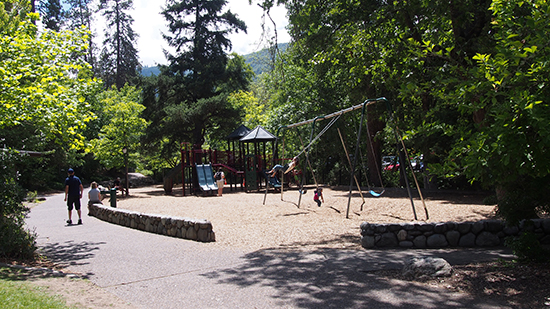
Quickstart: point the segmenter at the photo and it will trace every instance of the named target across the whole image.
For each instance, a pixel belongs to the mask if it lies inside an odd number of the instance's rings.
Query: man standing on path
[[[79,218],[78,220],[78,224],[82,224],[81,215],[81,205],[80,200],[83,194],[83,186],[79,178],[74,175],[74,171],[71,167],[68,170],[68,176],[65,181],[65,201],[67,201],[68,211],[68,217],[67,224],[72,225],[72,215],[73,205],[77,212]]]

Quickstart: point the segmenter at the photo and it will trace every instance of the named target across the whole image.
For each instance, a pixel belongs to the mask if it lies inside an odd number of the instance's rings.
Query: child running
[[[323,188],[318,188],[318,189],[314,191],[314,196],[313,198],[315,202],[317,202],[318,207],[321,207],[321,200],[324,204],[324,199],[322,193]]]

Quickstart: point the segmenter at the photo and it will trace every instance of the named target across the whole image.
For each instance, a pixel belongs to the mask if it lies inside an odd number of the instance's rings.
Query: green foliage
[[[258,99],[254,96],[252,92],[238,91],[230,95],[228,99],[229,103],[233,105],[234,108],[243,112],[244,114],[244,119],[243,124],[249,128],[253,128],[259,125],[265,126],[267,122],[266,108],[265,104],[261,104]]]
[[[55,32],[49,31],[39,34],[33,22],[35,15],[30,15],[16,25],[10,24],[0,38],[0,78],[0,128],[10,128],[25,124],[33,124],[36,135],[41,135],[43,139],[71,148],[80,149],[84,148],[84,139],[81,132],[87,123],[94,117],[85,98],[96,82],[88,76],[89,67],[86,63],[74,60],[73,56],[85,50],[88,32],[84,28],[73,31]],[[2,12],[0,15],[7,16],[8,12]],[[4,24],[15,21],[3,20]]]
[[[548,262],[550,259],[548,255],[550,252],[549,250],[542,247],[539,241],[534,233],[530,232],[525,232],[520,235],[516,237],[510,237],[506,239],[505,244],[513,250],[513,252],[517,257],[519,262],[525,263],[532,262]]]
[[[62,23],[63,12],[60,0],[45,0],[40,3],[38,8],[41,14],[42,18],[42,22],[45,28],[50,29],[55,31],[59,31],[61,27]]]
[[[23,190],[17,183],[17,175],[15,171],[15,163],[19,155],[10,151],[0,151],[0,257],[19,258],[27,259],[33,257],[36,249],[35,241],[36,234],[27,230],[25,226],[25,218],[29,211],[22,203],[25,194]]]
[[[140,102],[140,91],[134,87],[127,85],[118,91],[114,85],[111,89],[100,94],[99,100],[105,108],[104,117],[107,117],[106,124],[102,127],[98,138],[91,141],[92,149],[95,157],[108,169],[115,168],[121,168],[125,166],[124,156],[122,149],[127,146],[129,157],[129,163],[135,166],[140,157],[137,151],[140,146],[140,138],[147,125],[147,121],[139,116],[145,108]]]
[[[19,26],[21,22],[27,19],[27,14],[30,13],[30,6],[28,0],[8,0],[0,2],[0,33],[8,35],[12,35]],[[35,21],[39,17],[35,14],[31,16]]]
[[[88,29],[93,29],[92,23],[93,19],[93,14],[96,10],[95,0],[63,0],[65,10],[64,13],[64,25],[71,29],[77,29],[84,26]],[[97,74],[98,72],[96,57],[95,53],[97,48],[93,41],[93,35],[88,36],[87,52],[79,56],[86,62],[89,63],[92,67],[93,72]]]
[[[28,192],[27,193],[26,200],[31,203],[34,203],[38,201],[37,199],[38,193],[37,191],[30,191]]]
[[[178,1],[170,0],[162,13],[168,22],[170,34],[164,36],[167,41],[177,52],[168,56],[169,66],[161,70],[157,86],[150,93],[146,93],[144,103],[148,108],[157,104],[161,105],[157,111],[151,111],[153,125],[160,125],[164,135],[172,142],[166,145],[173,147],[172,143],[178,143],[191,141],[195,148],[200,148],[205,141],[205,136],[210,130],[210,135],[220,135],[225,130],[227,134],[236,126],[238,114],[227,102],[228,93],[246,88],[252,73],[249,67],[245,66],[243,58],[234,54],[230,59],[224,51],[232,45],[227,36],[230,32],[246,31],[246,24],[230,11],[221,12],[226,2],[222,0],[194,1]]]
[[[442,166],[447,170],[464,173],[470,180],[478,180],[487,187],[495,186],[502,192],[499,196],[499,213],[512,222],[534,216],[541,209],[549,209],[547,189],[546,185],[550,171],[550,162],[548,158],[550,146],[550,110],[548,80],[549,72],[550,49],[547,45],[547,34],[550,28],[547,22],[550,6],[544,1],[493,1],[490,9],[493,14],[492,22],[495,46],[489,53],[477,52],[471,59],[478,65],[467,68],[461,72],[468,75],[468,79],[449,79],[453,88],[447,88],[445,100],[456,106],[461,118],[452,126],[456,139],[452,150]]]
[[[27,14],[28,6],[27,0],[0,3],[0,29],[1,33],[0,42],[0,133],[2,144],[9,148],[42,152],[43,156],[38,158],[25,156],[17,167],[20,172],[19,184],[29,189],[45,189],[55,185],[55,180],[64,174],[59,175],[59,171],[64,171],[68,164],[76,164],[80,156],[78,152],[86,147],[85,128],[95,118],[89,100],[97,90],[100,83],[91,77],[90,67],[79,56],[86,52],[89,32],[82,28],[78,28],[73,31],[56,32],[47,30],[40,33],[34,23],[39,16],[35,14]]]

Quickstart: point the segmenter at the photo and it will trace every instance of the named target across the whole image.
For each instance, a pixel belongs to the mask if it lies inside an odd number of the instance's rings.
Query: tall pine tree
[[[242,68],[237,71],[228,69],[228,56],[225,51],[231,49],[231,41],[227,38],[231,32],[246,31],[246,24],[230,11],[221,12],[228,1],[222,0],[168,0],[167,5],[162,13],[167,20],[170,34],[164,34],[164,38],[176,52],[172,54],[165,52],[169,61],[169,65],[163,69],[163,74],[171,78],[172,85],[164,109],[166,116],[163,121],[165,128],[174,130],[171,135],[177,134],[178,141],[191,140],[195,148],[200,148],[204,142],[208,129],[221,126],[232,119],[238,118],[238,112],[232,109],[227,102],[228,82],[238,80],[235,75],[246,74],[246,68]],[[247,87],[246,78],[242,81],[238,87]]]
[[[93,0],[63,0],[68,6],[65,16],[66,16],[65,26],[72,30],[79,28],[82,26],[86,27],[91,33],[88,39],[88,52],[84,56],[85,61],[89,63],[92,67],[93,72],[97,74],[96,55],[97,46],[93,43],[94,33],[92,32],[93,14],[93,10],[92,6]]]
[[[141,66],[137,55],[136,42],[138,36],[132,28],[133,18],[127,12],[133,8],[133,0],[101,0],[100,7],[102,14],[106,19],[105,36],[100,62],[101,70],[101,76],[105,83],[106,88],[110,88],[114,84],[119,90],[127,83],[134,84],[140,70]]]

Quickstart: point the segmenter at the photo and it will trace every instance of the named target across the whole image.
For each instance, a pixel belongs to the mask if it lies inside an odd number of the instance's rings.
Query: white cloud
[[[140,62],[145,66],[153,66],[157,64],[165,64],[166,60],[163,53],[163,48],[168,50],[168,45],[162,37],[162,33],[167,33],[167,29],[166,22],[160,12],[165,5],[165,1],[134,0],[134,11],[130,13],[134,19],[133,30],[139,34],[138,43],[138,47]],[[261,49],[266,46],[266,40],[262,40],[262,31],[261,26],[263,10],[255,4],[249,5],[247,0],[228,0],[228,4],[225,9],[229,9],[247,24],[247,33],[232,34],[230,37],[233,47],[232,51],[241,54],[247,54]],[[279,43],[289,42],[290,38],[285,28],[288,23],[286,16],[286,9],[283,7],[276,7],[271,10],[271,17],[277,22],[277,35]],[[270,21],[266,19],[266,26],[269,32],[272,37],[274,26]]]

